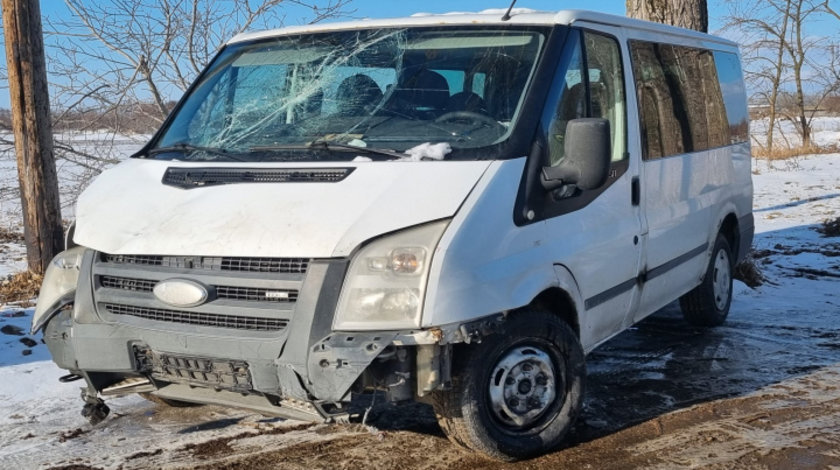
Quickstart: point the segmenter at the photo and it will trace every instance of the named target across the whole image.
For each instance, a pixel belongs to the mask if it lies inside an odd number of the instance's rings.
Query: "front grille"
[[[230,300],[253,302],[297,302],[298,291],[291,289],[274,289],[230,286],[214,286],[216,294],[214,298]],[[126,291],[151,293],[158,281],[119,277],[104,275],[99,278],[102,287]]]
[[[108,288],[140,292],[152,292],[156,282],[148,280],[124,278],[109,276],[102,276],[100,279],[102,286]]]
[[[229,257],[113,254],[100,253],[94,257],[93,274],[94,299],[99,312],[109,321],[124,321],[129,317],[173,324],[195,325],[246,332],[278,332],[284,330],[293,317],[310,262],[302,258]],[[196,286],[205,288],[207,294],[204,302],[191,307],[173,306],[163,302],[154,294],[154,288],[160,282],[173,279],[192,281]]]
[[[103,254],[101,256],[103,262],[120,265],[158,266],[171,268],[194,269],[217,271],[303,274],[305,274],[309,264],[309,259],[301,258],[259,258],[237,257],[206,257],[126,255]]]
[[[242,183],[336,183],[345,179],[355,169],[351,167],[345,168],[308,168],[286,169],[256,168],[178,168],[172,167],[166,169],[161,183],[183,189],[189,189],[209,186]]]
[[[143,307],[128,305],[104,304],[105,309],[110,313],[116,315],[127,315],[157,321],[196,325],[254,331],[276,331],[284,329],[289,322],[282,319],[214,314]]]
[[[261,258],[225,257],[221,258],[220,269],[225,271],[248,272],[259,272],[298,273],[302,274],[306,272],[309,260],[303,259],[297,259],[289,258],[285,259]]]
[[[224,286],[219,286],[216,288],[217,298],[245,301],[262,301],[285,302],[297,302],[298,290],[286,290],[268,289]]]

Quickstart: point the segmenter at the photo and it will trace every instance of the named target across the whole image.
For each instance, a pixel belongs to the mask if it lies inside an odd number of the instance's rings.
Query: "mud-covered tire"
[[[691,291],[680,298],[680,306],[685,320],[692,325],[704,327],[720,326],[727,318],[732,298],[732,278],[733,268],[731,248],[727,240],[723,235],[719,234],[716,241],[709,264],[702,283]]]
[[[201,404],[197,403],[183,401],[164,398],[153,394],[149,392],[140,392],[139,395],[145,399],[154,403],[158,405],[171,407],[176,408],[181,408],[202,406]]]
[[[497,460],[512,461],[545,453],[559,446],[580,412],[585,382],[585,359],[579,340],[570,326],[554,315],[537,311],[521,311],[509,317],[499,332],[486,337],[478,344],[460,345],[454,352],[451,389],[434,394],[434,406],[439,424],[452,442]]]

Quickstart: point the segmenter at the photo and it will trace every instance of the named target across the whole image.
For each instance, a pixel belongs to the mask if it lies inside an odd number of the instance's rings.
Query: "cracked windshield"
[[[433,29],[386,29],[334,32],[276,38],[227,46],[185,99],[149,154],[155,158],[194,161],[252,161],[431,160],[498,158],[498,147],[480,150],[509,138],[545,38],[542,32],[522,29],[448,28],[444,31]]]

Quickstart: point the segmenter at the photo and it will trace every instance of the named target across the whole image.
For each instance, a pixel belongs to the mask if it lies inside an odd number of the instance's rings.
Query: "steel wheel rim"
[[[558,374],[554,363],[549,354],[539,348],[531,346],[519,346],[508,351],[496,364],[491,375],[488,392],[491,412],[496,419],[507,427],[516,430],[528,429],[544,416],[547,410],[552,407],[558,394],[558,383],[563,394],[563,388],[558,379],[562,379],[562,374]]]
[[[720,249],[716,255],[713,267],[713,291],[716,308],[720,311],[724,310],[728,304],[731,293],[731,267],[728,254],[726,250]]]

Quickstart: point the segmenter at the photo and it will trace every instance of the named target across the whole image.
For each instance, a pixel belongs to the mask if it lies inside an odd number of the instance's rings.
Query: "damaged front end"
[[[266,414],[311,421],[343,420],[353,413],[350,400],[357,394],[383,390],[391,403],[419,399],[448,386],[451,344],[476,336],[457,326],[430,330],[416,328],[379,331],[335,331],[340,298],[359,284],[348,281],[354,269],[347,259],[313,260],[252,258],[112,255],[78,247],[60,254],[46,276],[32,331],[43,329],[45,341],[57,366],[70,371],[61,381],[85,380],[83,415],[95,425],[109,414],[103,399],[135,393],[150,394],[170,402],[192,402],[246,408]],[[187,279],[207,289],[209,299],[198,306],[177,308],[165,304],[155,296],[155,286],[170,278]],[[435,244],[444,224],[436,228],[430,242]]]

